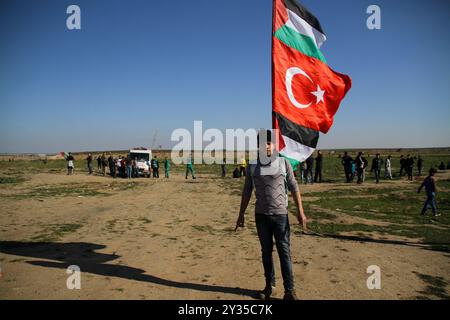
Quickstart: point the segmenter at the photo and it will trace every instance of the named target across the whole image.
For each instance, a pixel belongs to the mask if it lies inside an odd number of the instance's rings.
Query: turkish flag
[[[273,59],[272,63],[273,91],[273,111],[282,115],[293,122],[308,128],[327,133],[332,125],[334,116],[338,109],[341,101],[351,87],[352,82],[349,76],[335,72],[325,63],[315,58],[311,58],[292,48],[286,45],[275,37],[273,37]]]

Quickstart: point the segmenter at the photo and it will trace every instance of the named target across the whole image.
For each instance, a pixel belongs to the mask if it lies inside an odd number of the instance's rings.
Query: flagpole
[[[272,3],[272,22],[271,43],[271,58],[270,56],[271,62],[271,83],[272,87],[271,106],[272,125],[272,129],[276,128],[275,127],[275,117],[273,113],[273,103],[275,86],[274,85],[274,75],[273,56],[274,52],[273,51],[274,41],[273,36],[274,38],[275,28],[275,17],[276,3],[274,3],[278,0],[273,0]]]

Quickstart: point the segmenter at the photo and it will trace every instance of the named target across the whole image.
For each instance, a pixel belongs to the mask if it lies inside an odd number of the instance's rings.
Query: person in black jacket
[[[347,184],[348,183],[350,183],[352,179],[352,161],[353,161],[352,157],[348,155],[348,152],[345,152],[341,162],[344,168],[344,170]]]
[[[400,171],[399,176],[401,177],[403,176],[405,171],[406,171],[406,160],[402,154],[400,157]]]
[[[315,171],[314,182],[318,182],[320,183],[322,182],[322,178],[323,160],[323,156],[320,150],[318,150],[318,154],[314,161],[316,162]]]
[[[93,159],[91,153],[89,153],[87,159],[86,157],[87,164],[89,175],[92,175],[93,171],[92,163]]]
[[[381,168],[383,163],[383,161],[380,157],[380,155],[378,152],[372,162],[371,172],[374,172],[376,182],[378,185],[381,172]]]
[[[240,173],[239,168],[235,168],[235,170],[233,172],[233,178],[239,178],[241,177]]]
[[[423,160],[421,156],[419,154],[417,162],[418,171],[418,175],[421,176],[422,174],[423,164]]]
[[[110,152],[108,159],[107,158],[108,162],[108,165],[110,173],[110,174],[113,178],[115,174],[115,169],[114,160],[111,153]]]
[[[406,169],[408,177],[408,180],[412,181],[413,179],[413,174],[414,162],[415,162],[413,157],[409,155],[408,154],[406,161]]]
[[[100,155],[98,155],[97,160],[98,167],[97,169],[99,173],[102,171],[102,160]]]

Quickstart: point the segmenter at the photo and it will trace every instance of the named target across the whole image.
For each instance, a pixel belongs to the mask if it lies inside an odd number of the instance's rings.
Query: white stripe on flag
[[[280,152],[280,154],[289,158],[292,159],[302,162],[306,160],[315,150],[315,148],[312,148],[304,145],[288,137],[283,135],[282,137],[284,141],[285,145],[285,149],[284,147]]]
[[[299,33],[307,36],[311,38],[315,43],[318,49],[323,44],[326,40],[326,36],[314,28],[310,25],[303,19],[293,12],[287,9],[288,13],[289,19],[286,24],[286,26],[294,30]]]

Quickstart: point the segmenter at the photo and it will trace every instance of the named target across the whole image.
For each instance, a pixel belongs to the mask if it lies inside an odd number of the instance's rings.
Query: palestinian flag
[[[320,49],[326,38],[325,34],[317,18],[301,5],[294,0],[274,0],[273,5],[272,71],[273,128],[279,130],[279,153],[290,160],[294,167],[308,158],[315,150],[319,137],[319,132],[327,133],[332,125],[333,117],[337,110],[341,101],[351,86],[351,77],[333,71],[328,65]]]

